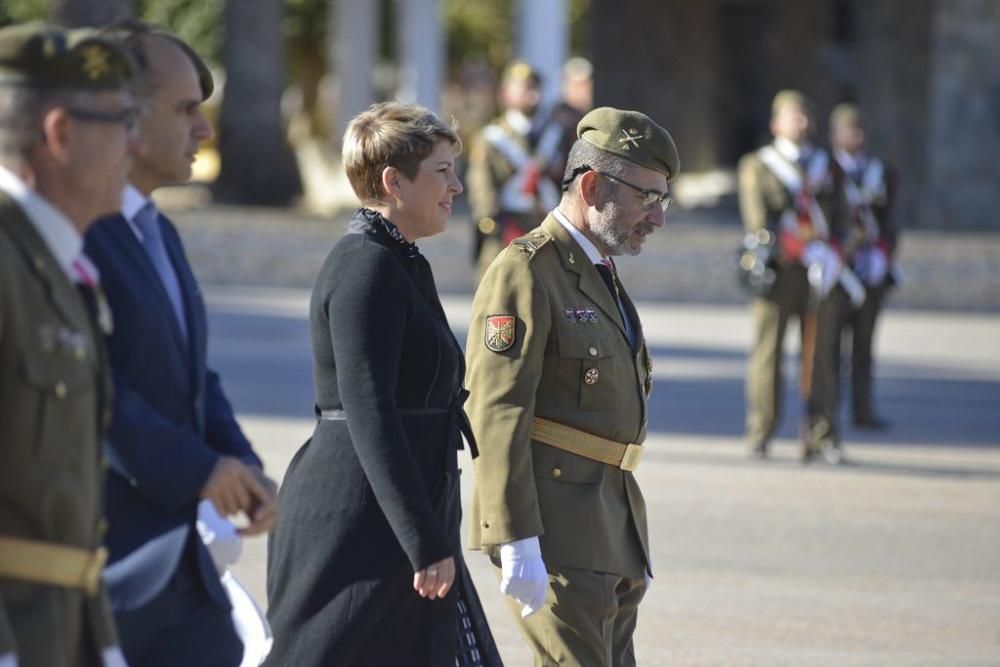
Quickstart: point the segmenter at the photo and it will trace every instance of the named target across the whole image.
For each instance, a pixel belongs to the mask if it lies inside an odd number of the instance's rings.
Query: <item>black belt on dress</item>
[[[396,408],[397,413],[403,416],[428,416],[453,413],[459,428],[469,445],[472,458],[478,458],[478,448],[469,419],[463,407],[469,395],[468,390],[462,388],[453,399],[451,406],[444,408],[427,407],[423,408]],[[332,409],[324,410],[314,405],[315,414],[319,420],[332,421],[341,421],[347,419],[345,410],[339,409]]]

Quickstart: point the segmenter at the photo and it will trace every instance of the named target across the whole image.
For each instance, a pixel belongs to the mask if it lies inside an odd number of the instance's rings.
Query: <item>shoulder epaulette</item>
[[[529,257],[533,256],[539,249],[552,240],[551,236],[541,231],[537,231],[512,241],[511,245],[518,253]]]

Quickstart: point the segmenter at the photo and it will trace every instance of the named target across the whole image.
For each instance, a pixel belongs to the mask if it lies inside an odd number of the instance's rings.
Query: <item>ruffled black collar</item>
[[[411,259],[419,256],[420,252],[416,244],[409,242],[399,230],[397,226],[376,211],[362,207],[356,211],[350,225],[350,231],[362,231],[366,229],[386,237],[396,245],[403,256]]]

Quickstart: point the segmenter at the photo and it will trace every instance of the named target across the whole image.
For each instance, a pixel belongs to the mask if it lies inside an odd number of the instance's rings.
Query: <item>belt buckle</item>
[[[630,443],[625,446],[625,451],[621,462],[618,467],[623,470],[628,471],[635,471],[637,468],[642,455],[643,446],[636,444]]]
[[[100,586],[103,569],[108,557],[108,553],[106,548],[102,546],[95,550],[88,556],[82,577],[82,585],[84,590],[88,595],[93,596],[97,594]]]

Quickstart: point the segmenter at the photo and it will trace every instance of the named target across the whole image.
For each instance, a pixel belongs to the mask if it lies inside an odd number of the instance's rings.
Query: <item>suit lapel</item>
[[[186,347],[180,327],[173,313],[173,309],[168,295],[156,270],[146,251],[142,246],[127,220],[121,214],[109,219],[107,229],[124,254],[131,262],[151,288],[148,292],[156,301],[157,310],[162,314],[162,318],[167,321],[167,325],[182,357],[186,362],[191,363],[191,356]]]
[[[626,330],[619,311],[607,287],[583,250],[555,217],[550,214],[542,223],[542,228],[551,235],[559,252],[566,270],[579,275],[578,288],[590,299],[615,323],[625,336]]]

